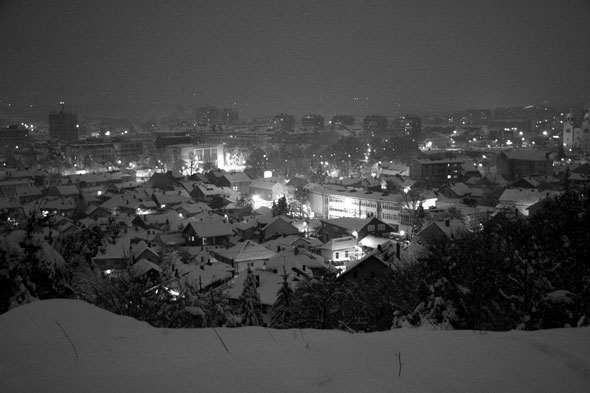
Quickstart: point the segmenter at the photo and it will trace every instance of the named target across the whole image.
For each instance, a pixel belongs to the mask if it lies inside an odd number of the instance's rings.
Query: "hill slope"
[[[352,334],[336,331],[301,330],[277,330],[261,328],[215,329],[158,329],[130,318],[118,316],[83,302],[71,300],[49,300],[20,307],[0,316],[0,392],[7,392],[171,392],[425,392],[590,392],[590,328],[521,332],[492,333],[465,331],[430,331],[422,329],[402,329],[372,334]]]

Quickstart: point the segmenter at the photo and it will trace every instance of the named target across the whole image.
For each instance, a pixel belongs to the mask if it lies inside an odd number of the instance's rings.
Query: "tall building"
[[[322,130],[324,129],[325,122],[323,116],[316,114],[311,114],[303,117],[301,121],[301,127],[305,129]]]
[[[421,134],[422,130],[422,123],[421,118],[415,115],[404,115],[397,118],[396,123],[396,131],[400,134],[406,135],[414,138],[418,138]]]
[[[563,142],[564,148],[571,149],[578,149],[584,152],[590,152],[590,112],[585,112],[583,121],[581,124],[577,123],[574,115],[571,112],[566,114],[566,116],[563,127]]]
[[[363,121],[363,131],[372,135],[381,134],[386,133],[387,129],[387,119],[385,116],[372,114],[365,117]]]
[[[354,126],[355,124],[355,119],[353,115],[339,114],[341,115],[337,115],[333,116],[331,122],[333,127],[337,128],[349,126]]]
[[[77,115],[74,113],[68,113],[64,111],[64,103],[63,100],[60,104],[60,111],[57,113],[53,113],[49,115],[49,130],[50,138],[63,141],[74,142],[79,140],[79,126],[77,120]]]
[[[458,182],[462,180],[462,166],[465,160],[463,159],[441,159],[437,160],[425,159],[415,159],[410,164],[410,177],[415,180],[421,181],[426,183],[428,188],[435,187],[439,187],[444,184]]]
[[[295,119],[293,115],[281,113],[282,114],[276,115],[273,119],[273,127],[275,131],[290,132],[294,130],[295,126]]]
[[[219,108],[212,106],[203,107],[197,108],[196,112],[197,124],[209,127],[215,125],[215,124],[230,125],[236,124],[238,120],[238,112],[230,108]]]
[[[29,130],[26,128],[22,128],[17,125],[11,125],[5,128],[0,128],[0,152],[6,152],[11,151],[17,146],[22,146],[29,142]]]

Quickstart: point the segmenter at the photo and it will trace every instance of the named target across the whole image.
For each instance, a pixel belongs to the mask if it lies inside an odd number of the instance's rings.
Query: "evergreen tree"
[[[246,279],[244,282],[243,289],[240,299],[240,306],[242,317],[242,324],[245,326],[259,326],[263,325],[262,314],[262,309],[259,295],[257,291],[257,285],[256,278],[250,269],[248,268]]]
[[[293,298],[293,291],[287,281],[288,275],[286,272],[282,275],[283,279],[282,284],[277,294],[277,298],[272,308],[271,321],[270,323],[273,328],[290,328],[291,309]]]
[[[277,205],[277,214],[275,215],[284,215],[288,213],[289,211],[289,209],[287,201],[285,196],[284,196],[280,198],[279,199]]]

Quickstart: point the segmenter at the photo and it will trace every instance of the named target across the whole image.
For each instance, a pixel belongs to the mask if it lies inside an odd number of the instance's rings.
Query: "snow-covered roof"
[[[191,227],[199,238],[205,238],[225,236],[230,236],[234,235],[234,225],[225,222],[221,219],[216,220],[212,219],[211,220],[201,221],[189,221],[187,225]]]
[[[272,306],[275,302],[277,297],[277,293],[282,284],[283,278],[278,274],[265,271],[254,271],[251,273],[258,277],[259,286],[256,288],[260,298],[261,305]],[[235,278],[230,288],[226,293],[230,299],[239,299],[242,293],[245,280],[247,276],[247,271],[244,271]]]
[[[321,248],[333,251],[344,250],[354,248],[357,244],[357,240],[353,237],[344,237],[332,239],[325,243]]]
[[[228,249],[220,249],[212,251],[213,255],[217,254],[222,257],[228,260],[233,260],[236,262],[242,262],[246,261],[268,259],[277,254],[276,253],[257,243],[250,240],[246,240],[235,245],[235,246]]]
[[[130,266],[128,270],[131,277],[139,277],[153,270],[161,274],[162,269],[156,264],[145,259],[141,259]]]

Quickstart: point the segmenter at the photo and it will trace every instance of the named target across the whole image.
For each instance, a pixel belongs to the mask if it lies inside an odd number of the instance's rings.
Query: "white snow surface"
[[[421,329],[400,329],[376,333],[349,333],[338,331],[304,330],[277,330],[258,327],[202,329],[158,329],[133,319],[116,315],[81,301],[71,300],[49,300],[35,302],[12,310],[0,316],[0,392],[352,392],[590,392],[590,328],[561,329],[529,332],[515,331],[498,333],[470,331],[444,331]],[[216,332],[220,335],[228,349],[228,353]]]

